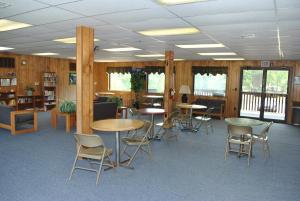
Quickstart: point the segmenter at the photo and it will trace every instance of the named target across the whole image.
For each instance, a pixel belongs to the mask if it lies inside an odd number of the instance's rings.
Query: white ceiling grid
[[[206,2],[202,2],[168,6],[159,4],[154,0],[5,0],[10,6],[0,9],[0,18],[32,24],[31,27],[3,32],[0,32],[0,46],[16,48],[9,51],[24,54],[30,54],[38,52],[54,52],[59,53],[58,57],[65,58],[75,56],[76,48],[74,44],[63,44],[52,40],[59,38],[74,37],[76,32],[76,26],[83,25],[93,27],[95,31],[95,37],[101,40],[95,43],[101,50],[96,52],[95,59],[102,60],[134,61],[145,60],[154,60],[154,58],[139,58],[133,55],[138,54],[157,53],[164,54],[164,50],[174,50],[176,58],[191,60],[210,60],[213,56],[199,56],[199,52],[236,52],[238,57],[242,57],[248,60],[258,60],[281,59],[300,60],[300,0],[210,0]],[[187,35],[165,36],[150,37],[139,34],[138,31],[153,29],[188,27],[190,26],[198,28],[200,33]],[[222,42],[226,48],[188,49],[177,48],[177,44],[204,44]],[[103,51],[101,49],[128,46],[143,49],[140,51],[114,53]],[[280,57],[278,50],[277,26],[280,31],[280,42],[284,57]]]

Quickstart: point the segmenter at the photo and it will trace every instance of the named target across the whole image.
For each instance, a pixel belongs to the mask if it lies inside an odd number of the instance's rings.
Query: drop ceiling
[[[250,60],[300,60],[300,0],[211,0],[203,2],[167,6],[161,4],[154,0],[25,0],[0,0],[8,4],[4,8],[0,7],[0,18],[25,23],[31,24],[31,27],[8,31],[0,32],[0,46],[15,48],[9,52],[24,54],[31,54],[41,52],[54,52],[60,54],[54,57],[66,58],[75,56],[76,52],[75,44],[65,44],[53,41],[54,39],[74,37],[76,26],[82,25],[93,27],[95,31],[95,38],[101,39],[94,44],[100,47],[95,53],[95,59],[100,60],[134,61],[145,60],[155,60],[155,58],[137,58],[135,54],[164,54],[165,50],[173,50],[176,58],[190,60],[211,60],[214,56],[202,56],[196,53],[227,52],[235,52],[237,56]],[[145,37],[137,32],[152,29],[179,28],[182,27],[194,27],[200,30],[200,33],[185,35]],[[183,49],[175,46],[181,44],[208,44],[211,43],[221,43],[226,46],[222,48],[192,49]],[[140,51],[126,52],[108,52],[101,49],[128,47],[140,48]]]

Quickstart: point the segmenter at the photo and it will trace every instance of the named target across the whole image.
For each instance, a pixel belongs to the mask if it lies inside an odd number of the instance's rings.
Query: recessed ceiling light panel
[[[207,0],[157,0],[159,3],[167,5],[171,5],[184,4],[189,3],[202,2],[209,1]]]
[[[24,23],[8,20],[4,19],[0,19],[0,32],[2,31],[6,31],[18,29],[27,27],[32,26],[32,25]]]
[[[177,28],[163,29],[159,29],[149,30],[141,31],[138,33],[148,36],[161,36],[176,35],[193,34],[198,33],[199,31],[199,30],[193,27],[186,27],[184,28]]]
[[[176,45],[177,47],[189,49],[196,48],[219,48],[226,47],[222,44],[221,43],[217,44],[194,44],[180,45]]]
[[[49,56],[60,55],[58,53],[46,52],[42,53],[35,53],[32,55],[41,56]]]
[[[134,55],[137,57],[149,58],[154,57],[163,57],[166,55],[160,54],[149,54],[145,55]]]
[[[15,48],[5,47],[1,47],[0,45],[0,51],[9,50],[13,49]]]
[[[76,42],[76,37],[68,37],[70,38],[66,38],[56,39],[52,41],[59,42],[60,42],[68,44],[75,44]],[[99,39],[94,38],[94,42],[100,41],[99,40]]]
[[[202,56],[221,56],[222,55],[227,56],[232,55],[236,55],[236,53],[232,52],[217,52],[213,53],[196,53]]]
[[[213,58],[213,60],[246,60],[243,58]]]
[[[103,50],[111,52],[120,52],[133,51],[137,51],[142,49],[131,47],[124,47],[122,48],[115,48],[103,49]]]

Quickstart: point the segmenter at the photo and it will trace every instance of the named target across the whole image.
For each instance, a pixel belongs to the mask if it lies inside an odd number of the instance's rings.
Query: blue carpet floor
[[[276,124],[272,127],[270,136],[271,158],[265,161],[263,157],[262,144],[254,144],[254,156],[248,168],[246,157],[237,158],[235,154],[230,154],[225,162],[224,157],[224,143],[226,132],[226,126],[224,121],[214,120],[214,133],[207,135],[203,132],[199,133],[180,133],[178,141],[154,141],[152,145],[153,159],[149,160],[146,154],[139,154],[133,164],[134,170],[120,168],[113,171],[103,171],[99,185],[95,186],[95,173],[76,170],[70,182],[66,182],[75,156],[75,146],[72,134],[65,134],[64,119],[60,119],[57,130],[50,127],[50,113],[39,113],[39,132],[13,136],[6,130],[0,128],[0,201],[139,201],[232,201],[293,201],[300,200],[300,128],[282,124]],[[114,133],[100,133],[108,147],[114,148]]]

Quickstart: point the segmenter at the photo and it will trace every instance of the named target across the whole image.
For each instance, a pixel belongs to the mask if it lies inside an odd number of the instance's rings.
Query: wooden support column
[[[92,132],[91,125],[93,121],[93,74],[94,52],[94,29],[88,27],[80,26],[76,28],[76,48],[77,52],[76,63],[77,83],[76,87],[77,107],[76,115],[77,121],[76,123],[77,127],[77,133],[91,134]]]
[[[168,118],[172,111],[173,107],[173,99],[170,92],[171,90],[175,90],[174,81],[174,52],[172,51],[166,51],[165,54],[165,83],[164,102],[164,108],[166,113],[165,114],[165,119]]]

